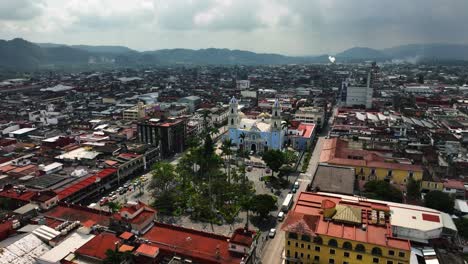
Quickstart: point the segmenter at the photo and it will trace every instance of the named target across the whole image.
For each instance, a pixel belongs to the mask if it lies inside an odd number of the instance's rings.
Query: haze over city
[[[9,39],[20,37],[33,42],[47,43],[101,45],[122,45],[139,51],[172,48],[185,48],[196,49],[212,47],[247,50],[265,53],[278,53],[288,55],[306,55],[333,54],[355,46],[363,46],[373,48],[386,48],[398,45],[417,43],[468,43],[467,18],[468,2],[463,0],[449,0],[445,1],[431,0],[385,0],[381,1],[363,0],[350,1],[340,0],[320,1],[298,0],[289,1],[271,0],[180,0],[162,1],[142,0],[126,1],[104,0],[73,0],[69,1],[53,0],[1,0],[0,5],[0,39]]]

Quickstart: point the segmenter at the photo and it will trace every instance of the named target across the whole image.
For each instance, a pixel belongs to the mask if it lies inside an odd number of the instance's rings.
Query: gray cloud
[[[352,0],[215,0],[134,0],[130,1],[108,0],[89,0],[85,2],[77,0],[40,0],[46,3],[30,0],[0,0],[0,26],[4,26],[0,34],[0,38],[19,36],[33,41],[69,43],[80,39],[80,43],[97,44],[123,44],[141,50],[178,47],[189,48],[221,47],[290,54],[310,54],[333,53],[355,46],[366,46],[376,48],[389,47],[402,44],[435,42],[456,43],[468,43],[468,13],[468,0]]]
[[[44,6],[43,0],[2,0],[0,3],[0,20],[27,20],[40,15],[42,13]]]

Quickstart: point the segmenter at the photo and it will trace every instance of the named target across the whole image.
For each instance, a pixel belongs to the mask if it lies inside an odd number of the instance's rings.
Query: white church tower
[[[272,107],[271,124],[271,147],[274,149],[282,149],[284,134],[284,132],[282,126],[282,121],[281,114],[282,110],[278,99],[276,98],[274,103]]]
[[[238,110],[238,102],[235,97],[232,97],[232,98],[229,103],[228,127],[229,131],[229,136],[233,142],[234,144],[239,145],[239,141],[238,137],[239,137],[238,133],[238,129],[240,120]]]

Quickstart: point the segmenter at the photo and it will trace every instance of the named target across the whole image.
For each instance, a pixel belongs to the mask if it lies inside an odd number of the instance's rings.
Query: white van
[[[278,221],[281,221],[279,222],[283,221],[284,217],[284,213],[285,212],[281,211],[279,212],[277,217]]]

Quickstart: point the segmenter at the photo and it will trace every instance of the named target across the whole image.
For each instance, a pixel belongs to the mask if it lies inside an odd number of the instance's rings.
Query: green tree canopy
[[[152,178],[150,183],[150,187],[152,191],[153,196],[155,199],[154,205],[159,211],[163,213],[170,214],[174,211],[175,204],[177,200],[177,192],[176,188],[178,183],[178,179],[173,165],[167,162],[159,162],[154,165],[152,173]]]
[[[269,150],[265,152],[264,153],[262,157],[263,160],[266,164],[272,171],[272,176],[274,172],[278,172],[281,167],[285,162],[285,157],[284,153],[279,150]]]
[[[454,222],[457,228],[458,232],[458,234],[464,238],[465,240],[468,239],[468,219],[461,217],[462,218],[455,219]]]
[[[424,198],[425,204],[427,207],[441,211],[451,214],[453,212],[454,206],[454,200],[449,194],[439,191],[430,191],[430,192],[426,194]]]
[[[264,218],[272,211],[276,210],[277,208],[277,198],[271,195],[267,194],[254,195],[251,201],[251,210],[256,213],[261,217]]]
[[[421,199],[420,185],[420,181],[417,181],[410,177],[407,186],[407,197],[412,200],[417,200]]]
[[[369,198],[382,200],[396,202],[402,202],[403,200],[403,195],[401,191],[386,181],[374,180],[375,181],[370,181],[365,184],[364,187],[364,193],[363,195]]]

